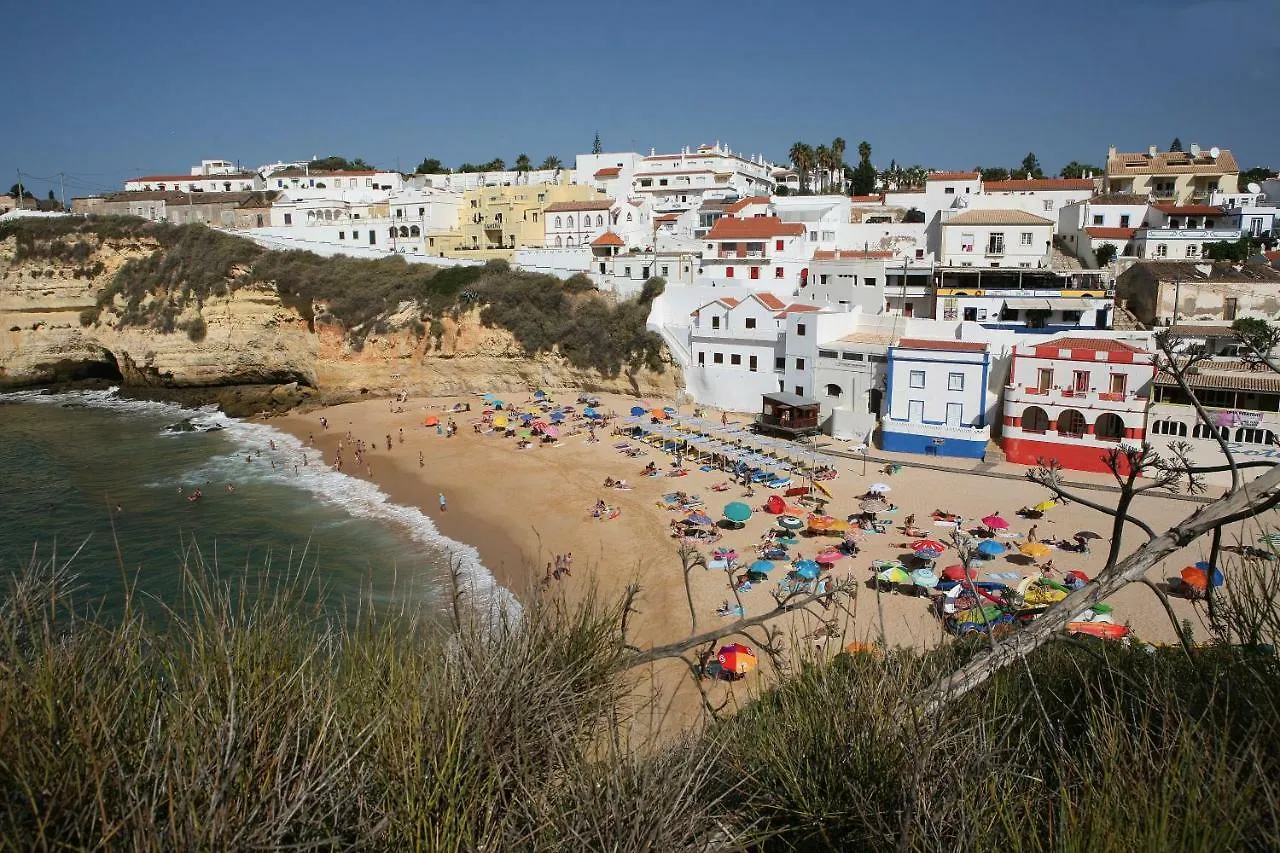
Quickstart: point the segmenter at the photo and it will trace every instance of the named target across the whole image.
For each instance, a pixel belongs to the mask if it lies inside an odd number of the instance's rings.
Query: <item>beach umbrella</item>
[[[1180,573],[1181,580],[1189,586],[1201,592],[1206,592],[1208,572],[1196,566],[1191,566],[1183,569]],[[1215,570],[1212,575],[1214,588],[1222,585],[1224,578],[1221,572]]]
[[[424,426],[435,426],[439,424],[441,419],[436,415],[427,415],[424,420]]]
[[[931,568],[921,568],[910,572],[911,581],[915,586],[927,589],[935,588],[939,582],[939,578]]]
[[[1089,540],[1102,539],[1101,535],[1095,532],[1086,530],[1075,533],[1074,538]]]
[[[892,566],[877,573],[876,579],[883,582],[899,584],[912,582],[911,574],[907,570],[900,566]]]
[[[869,487],[868,491],[873,493],[880,494],[889,493],[892,489],[892,487],[884,483],[874,483]]]
[[[662,409],[654,408],[649,411],[649,414],[653,417],[659,419],[659,420],[666,419],[667,415]]]
[[[692,512],[686,518],[687,522],[695,525],[706,526],[710,526],[714,524],[714,520],[705,513],[701,512]]]
[[[549,416],[549,420],[553,423],[561,423],[565,419],[565,415],[562,412],[556,411]]]
[[[923,550],[933,551],[941,554],[947,548],[944,544],[934,540],[924,539],[913,543],[911,547],[913,551],[919,552]]]
[[[661,409],[668,417],[675,418],[678,414],[678,410],[673,407],[668,406]]]
[[[750,506],[743,502],[735,501],[725,505],[723,512],[725,518],[735,523],[744,523],[751,517],[752,513]]]
[[[596,410],[592,407],[588,406],[584,408],[582,413],[584,417],[592,418],[596,416],[597,414]]]
[[[732,643],[720,648],[717,653],[717,660],[723,670],[734,675],[744,675],[758,666],[758,659],[750,648],[740,643]]]
[[[765,511],[770,514],[779,515],[785,511],[786,507],[784,499],[780,496],[775,494],[770,496],[765,503]]]
[[[548,425],[542,430],[545,435],[553,439],[557,439],[561,436],[558,427]]]
[[[639,417],[644,415],[646,410],[642,407],[638,406],[634,406],[630,408],[630,413],[632,416]]]
[[[499,415],[493,419],[493,425],[499,429],[505,428],[508,423],[506,415]]]
[[[864,513],[876,514],[884,508],[879,503],[871,501],[865,501],[860,504],[860,507]]]
[[[530,425],[533,429],[545,431],[549,426],[545,421],[536,420]]]
[[[981,522],[988,527],[994,530],[1001,530],[1010,528],[1009,522],[997,514],[993,514],[982,518]]]
[[[999,556],[1005,553],[1006,549],[1004,545],[993,540],[986,540],[979,544],[977,548],[977,552],[982,555],[988,557],[992,557]]]
[[[1065,578],[1074,579],[1086,584],[1090,582],[1090,578],[1083,572],[1079,570],[1073,570],[1066,572]]]
[[[797,561],[793,567],[795,573],[801,578],[811,580],[817,578],[821,570],[819,564],[813,560],[803,559]]]
[[[806,525],[803,520],[793,515],[781,515],[777,521],[778,526],[787,531],[797,531],[803,529]]]
[[[1043,513],[1052,508],[1056,503],[1056,499],[1049,499],[1036,504],[1032,508],[1034,511]]]
[[[956,581],[961,581],[966,578],[966,569],[961,565],[957,564],[946,567],[942,573],[942,577],[947,580]],[[967,573],[967,577],[971,580],[976,578],[977,574],[976,570],[969,569]]]
[[[1274,545],[1280,545],[1280,532],[1272,532],[1259,537],[1258,541],[1265,544]]]
[[[816,555],[815,561],[821,564],[830,564],[846,556],[844,552],[834,549],[829,548]]]
[[[932,561],[941,556],[941,552],[930,549],[922,549],[915,552],[914,556],[918,559],[924,561]]]
[[[1045,556],[1051,553],[1052,549],[1048,546],[1042,543],[1036,542],[1029,542],[1020,546],[1018,550],[1022,554],[1030,557],[1037,558]]]
[[[766,560],[756,560],[749,566],[748,571],[753,573],[766,574],[774,568],[774,564],[770,561]]]
[[[527,425],[531,424],[534,420],[534,415],[530,413],[523,413],[519,415],[521,422]]]
[[[533,394],[534,398],[539,400],[544,399],[546,395],[545,391],[541,390],[536,390]]]
[[[520,429],[517,433],[518,437],[522,439],[532,439],[532,434],[529,429]]]

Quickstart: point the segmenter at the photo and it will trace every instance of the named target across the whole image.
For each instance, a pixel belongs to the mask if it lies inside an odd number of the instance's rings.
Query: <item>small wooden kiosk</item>
[[[757,430],[763,433],[773,433],[792,439],[806,436],[820,434],[820,402],[785,392],[778,392],[763,395],[762,413],[755,420]]]

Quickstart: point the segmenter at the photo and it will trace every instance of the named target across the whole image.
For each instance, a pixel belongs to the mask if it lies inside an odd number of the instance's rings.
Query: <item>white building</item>
[[[971,209],[943,218],[942,266],[962,267],[1042,269],[1050,265],[1054,222],[1043,217],[1020,210],[988,209]]]
[[[554,169],[520,171],[508,169],[500,171],[484,172],[456,172],[422,175],[412,175],[405,178],[407,184],[412,187],[433,189],[459,193],[490,186],[510,186],[556,184],[572,182],[572,170]]]
[[[192,175],[167,175],[161,174],[145,176],[127,180],[124,185],[124,190],[128,192],[139,191],[168,191],[195,192],[234,192],[257,191],[264,189],[265,183],[257,173],[249,172],[236,172],[212,174],[197,174],[194,168]]]
[[[677,154],[651,154],[637,162],[633,175],[631,192],[652,199],[655,208],[659,213],[696,208],[706,197],[733,200],[741,197],[758,195],[769,196],[773,191],[773,165],[759,155],[746,158],[717,143],[692,149],[686,148]]]
[[[615,152],[596,154],[577,154],[573,172],[574,182],[594,186],[597,192],[612,198],[625,199],[632,196],[633,182],[634,175],[642,159],[641,154],[634,152]]]
[[[840,311],[856,310],[870,316],[886,313],[885,295],[887,279],[886,263],[892,260],[892,253],[842,250],[815,250],[812,256],[807,284],[801,289],[806,298],[816,304],[827,306]]]
[[[755,290],[766,291],[788,298],[798,293],[803,282],[807,281],[810,254],[806,227],[799,223],[786,223],[777,217],[758,216],[742,219],[731,216],[719,218],[704,238],[698,283],[713,286],[741,285]]]
[[[989,430],[986,418],[989,402],[988,382],[991,369],[991,355],[987,342],[959,340],[935,340],[903,338],[888,349],[887,399],[885,416],[881,422],[881,446],[888,451],[981,459],[986,452]]]
[[[1058,232],[1068,249],[1088,268],[1097,268],[1097,252],[1104,245],[1114,245],[1118,259],[1137,257],[1136,231],[1146,224],[1150,203],[1146,196],[1128,195],[1107,195],[1065,205],[1058,213]]]
[[[982,182],[979,196],[970,200],[970,208],[1014,209],[1057,222],[1061,210],[1068,205],[1081,203],[1094,195],[1094,181],[1090,179],[1040,178]]]
[[[315,170],[308,167],[287,167],[264,176],[266,188],[288,192],[294,198],[310,195],[341,198],[343,192],[364,191],[387,194],[405,189],[405,177],[396,171],[378,170]]]
[[[1242,232],[1237,228],[1225,227],[1228,221],[1223,209],[1211,205],[1191,204],[1182,205],[1156,204],[1149,209],[1146,223],[1134,236],[1137,257],[1158,260],[1198,260],[1204,257],[1205,246],[1210,243],[1223,241],[1234,242],[1240,239]]]
[[[1056,459],[1065,469],[1106,472],[1105,454],[1118,446],[1140,447],[1146,433],[1146,406],[1155,369],[1152,352],[1111,338],[1062,337],[1042,343],[1017,345],[1005,393],[1003,434],[1001,444],[1008,461],[1034,466],[1042,459]]]
[[[543,219],[545,236],[543,246],[550,248],[571,248],[590,244],[613,226],[616,215],[616,202],[611,198],[555,202],[544,208]]]

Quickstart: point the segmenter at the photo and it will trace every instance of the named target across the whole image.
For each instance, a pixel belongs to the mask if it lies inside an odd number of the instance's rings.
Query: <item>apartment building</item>
[[[1234,193],[1238,191],[1239,166],[1231,151],[1214,147],[1206,150],[1193,143],[1187,151],[1160,151],[1154,144],[1145,152],[1118,152],[1115,146],[1109,147],[1104,184],[1104,192],[1149,196],[1155,200],[1182,205],[1208,202],[1214,192]]]

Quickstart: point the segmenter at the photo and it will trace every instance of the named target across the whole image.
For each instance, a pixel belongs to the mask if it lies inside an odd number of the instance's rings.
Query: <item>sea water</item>
[[[326,603],[351,611],[358,601],[439,608],[450,599],[451,573],[456,572],[473,594],[468,598],[516,611],[515,599],[494,583],[472,547],[441,536],[428,516],[415,508],[393,504],[375,485],[323,467],[319,454],[291,436],[264,424],[239,421],[214,410],[190,410],[167,404],[123,399],[110,390],[58,393],[22,392],[0,395],[0,581],[35,560],[67,562],[80,587],[79,599],[95,601],[107,615],[120,607],[126,582],[151,601],[176,604],[182,593],[184,556],[189,564],[195,551],[224,578],[256,588],[261,577],[281,579],[291,574],[312,579],[312,594],[322,591]],[[186,420],[191,431],[169,429]],[[203,497],[188,500],[197,487]]]

